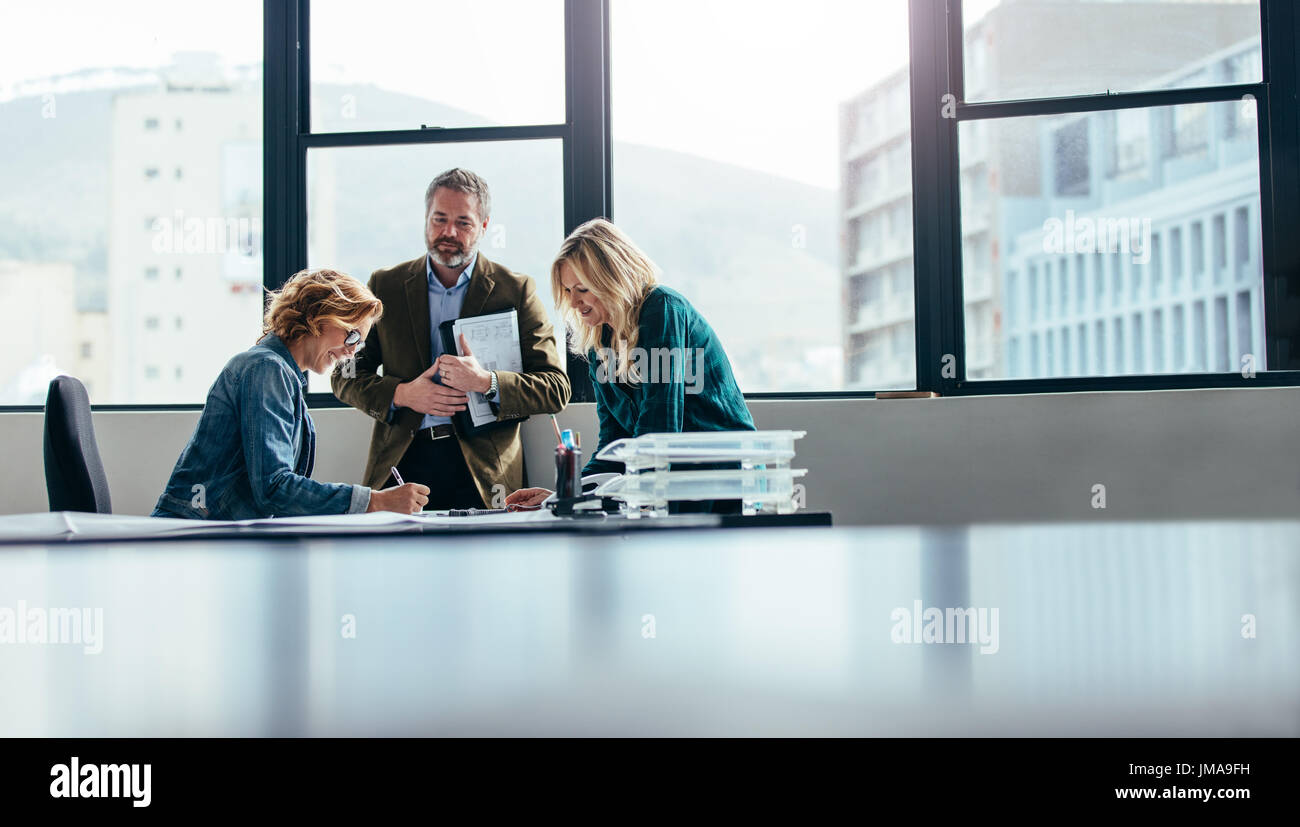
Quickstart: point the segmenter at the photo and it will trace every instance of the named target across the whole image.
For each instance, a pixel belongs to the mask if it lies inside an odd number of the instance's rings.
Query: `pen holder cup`
[[[561,445],[556,448],[556,479],[555,490],[557,499],[566,499],[581,496],[581,449],[568,449]]]

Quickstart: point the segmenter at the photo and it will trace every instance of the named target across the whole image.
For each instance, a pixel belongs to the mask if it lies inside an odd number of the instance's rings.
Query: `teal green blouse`
[[[755,430],[753,420],[734,377],[725,350],[711,327],[681,294],[661,284],[646,297],[640,313],[638,347],[628,358],[642,370],[639,384],[621,384],[608,375],[595,350],[587,354],[599,420],[599,443],[582,473],[622,472],[622,464],[594,459],[598,451],[617,439],[652,433],[722,430]],[[605,347],[610,347],[611,330],[606,327],[602,341]]]

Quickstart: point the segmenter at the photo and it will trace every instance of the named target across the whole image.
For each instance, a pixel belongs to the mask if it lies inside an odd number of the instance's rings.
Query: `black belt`
[[[442,424],[427,428],[421,429],[414,434],[417,439],[425,439],[436,440],[449,437],[454,437],[456,434],[454,427],[450,424]]]

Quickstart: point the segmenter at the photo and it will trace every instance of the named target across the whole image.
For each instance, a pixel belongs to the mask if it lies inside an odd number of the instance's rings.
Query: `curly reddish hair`
[[[349,275],[330,269],[302,270],[294,275],[277,291],[267,291],[262,336],[273,332],[288,345],[307,335],[319,335],[328,323],[347,330],[358,329],[367,321],[376,322],[383,313],[382,303],[367,287]]]

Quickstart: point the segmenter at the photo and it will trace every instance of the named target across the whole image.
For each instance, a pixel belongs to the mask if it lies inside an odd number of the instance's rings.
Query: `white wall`
[[[795,466],[810,469],[805,481],[809,509],[832,511],[837,524],[1121,519],[1290,518],[1300,512],[1300,387],[893,400],[750,401],[758,427],[807,430]],[[116,513],[148,514],[198,417],[198,412],[97,412],[94,419]],[[5,473],[0,476],[0,514],[45,511],[41,413],[0,413],[0,445],[4,446]],[[329,409],[313,412],[319,433],[316,479],[356,482],[363,467],[371,420],[352,410]],[[546,417],[534,417],[524,424],[527,459],[534,483],[551,484],[554,435]],[[581,430],[592,447],[597,432],[593,405],[573,405],[560,416],[562,426]],[[1093,485],[1105,484],[1107,509],[1092,509]]]

